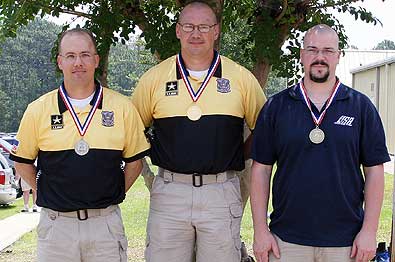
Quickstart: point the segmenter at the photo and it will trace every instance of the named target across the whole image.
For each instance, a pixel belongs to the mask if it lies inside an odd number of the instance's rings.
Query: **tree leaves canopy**
[[[301,45],[301,34],[314,24],[323,23],[333,27],[339,34],[341,47],[346,46],[347,37],[344,32],[344,28],[335,16],[335,12],[351,14],[356,19],[375,24],[379,21],[372,13],[361,7],[356,7],[352,5],[357,0],[289,0],[285,1],[271,0],[240,0],[236,1],[222,0],[207,0],[206,2],[215,7],[224,32],[233,30],[237,23],[244,23],[247,29],[241,38],[238,46],[247,47],[239,51],[244,60],[250,60],[253,64],[253,72],[261,83],[265,83],[272,66],[282,76],[291,78],[298,69],[299,49]],[[16,0],[2,0],[0,7],[0,17],[4,18],[1,32],[1,36],[15,36],[16,29],[21,25],[25,25],[37,16],[49,15],[58,17],[60,13],[73,14],[87,19],[84,27],[93,31],[98,39],[98,51],[102,58],[101,71],[102,81],[107,78],[108,55],[110,47],[117,42],[126,43],[129,39],[130,34],[135,32],[136,25],[141,30],[148,49],[160,59],[165,59],[179,50],[179,45],[174,33],[180,7],[188,1],[174,0],[96,0],[92,1],[76,0],[32,0],[28,1]],[[286,50],[280,49],[288,38]]]
[[[395,50],[395,45],[394,41],[388,40],[384,40],[379,43],[372,49],[377,50]]]

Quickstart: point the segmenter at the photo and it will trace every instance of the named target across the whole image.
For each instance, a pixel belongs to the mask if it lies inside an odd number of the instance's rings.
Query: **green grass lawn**
[[[0,220],[1,220],[7,217],[14,215],[18,213],[22,210],[23,206],[23,197],[19,198],[13,203],[7,206],[0,206]],[[30,202],[31,204],[31,200],[30,198]]]
[[[145,186],[142,178],[140,178],[128,193],[126,199],[121,206],[126,232],[129,242],[129,250],[128,248],[129,261],[138,262],[144,262],[143,258],[145,242],[145,230],[149,206],[149,193]],[[0,253],[0,261],[5,262],[31,262],[35,261],[36,251],[36,233],[34,231],[24,236],[12,246]],[[392,209],[392,201],[393,179],[393,175],[386,175],[385,199],[381,216],[378,237],[378,241],[386,241],[388,244],[390,240]],[[242,238],[246,243],[249,250],[251,249],[253,233],[250,206],[248,205],[245,211],[242,223]],[[2,212],[7,212],[13,214],[19,212],[22,206],[18,207],[20,200],[15,208],[5,209],[0,209],[0,217],[4,217]]]

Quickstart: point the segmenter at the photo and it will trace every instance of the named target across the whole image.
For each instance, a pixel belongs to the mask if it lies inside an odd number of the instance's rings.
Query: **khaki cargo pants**
[[[240,249],[241,245],[240,234],[240,226],[242,214],[242,208],[240,192],[239,177],[234,177],[222,183],[216,183],[195,187],[191,184],[176,182],[166,182],[161,176],[156,176],[151,190],[150,209],[147,227],[147,243],[145,257],[147,262],[162,262],[166,261],[191,262],[195,245],[196,243],[196,262],[206,262],[210,261],[221,262],[240,262]]]
[[[38,262],[127,262],[127,249],[128,243],[125,234],[121,215],[121,211],[117,205],[111,206],[105,209],[91,211],[88,208],[88,218],[85,220],[79,220],[76,212],[61,213],[42,207],[39,224],[37,228],[38,242]],[[90,212],[97,216],[89,216]]]

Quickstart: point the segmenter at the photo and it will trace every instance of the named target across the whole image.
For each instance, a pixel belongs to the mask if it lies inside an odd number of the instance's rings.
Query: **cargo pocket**
[[[125,233],[121,212],[118,208],[108,215],[104,217],[107,227],[108,232],[113,239],[116,240],[121,239],[125,237]]]
[[[44,211],[45,212],[41,212],[40,217],[39,223],[37,227],[37,236],[39,240],[47,240],[50,238],[53,226],[53,224],[54,220],[58,217],[54,216],[53,215],[53,219],[51,219],[49,218],[50,214],[49,213]]]
[[[223,184],[225,196],[226,201],[230,204],[237,203],[242,203],[240,188],[240,184],[238,176],[229,180]]]
[[[233,237],[235,247],[238,253],[240,254],[241,245],[240,230],[241,224],[241,220],[243,212],[242,205],[239,203],[234,203],[230,205],[231,223],[231,227],[232,239]]]
[[[124,238],[119,240],[119,246],[120,258],[120,262],[127,262],[127,252],[128,242],[126,238]]]

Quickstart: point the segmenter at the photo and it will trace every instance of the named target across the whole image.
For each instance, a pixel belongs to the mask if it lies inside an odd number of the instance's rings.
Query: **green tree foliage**
[[[389,40],[385,40],[381,41],[381,42],[377,44],[377,46],[372,49],[376,50],[395,50],[395,43],[393,41]]]
[[[5,131],[16,131],[23,113],[28,103],[35,99],[44,93],[54,88],[60,82],[55,74],[55,67],[54,63],[50,61],[52,46],[60,29],[59,27],[55,25],[42,20],[35,20],[27,26],[19,29],[15,38],[9,38],[1,44],[2,51],[0,55],[0,99],[1,103],[0,112],[1,117],[0,130]]]
[[[5,132],[16,132],[21,118],[28,104],[43,94],[58,87],[62,80],[60,74],[56,72],[57,67],[53,58],[51,62],[51,50],[53,45],[62,29],[60,26],[42,19],[35,19],[29,24],[18,29],[17,34],[15,38],[7,38],[0,46],[2,50],[0,54],[0,131]],[[130,96],[131,91],[134,87],[139,77],[149,68],[157,62],[154,57],[144,46],[144,42],[139,39],[133,39],[126,45],[118,44],[112,48],[109,57],[109,87]]]
[[[346,45],[347,38],[344,32],[344,28],[338,20],[333,12],[347,13],[363,21],[376,24],[378,20],[369,12],[363,8],[351,5],[358,0],[290,0],[286,1],[270,0],[207,0],[216,10],[224,32],[231,31],[239,19],[243,20],[248,26],[242,47],[251,47],[244,56],[250,56],[253,63],[253,72],[263,86],[272,68],[282,77],[292,77],[298,70],[298,63],[301,33],[314,24],[325,23],[338,30],[342,47]],[[58,17],[60,13],[67,13],[86,18],[87,22],[84,26],[94,32],[97,36],[100,44],[98,50],[102,58],[100,78],[104,84],[107,78],[108,56],[111,44],[128,42],[130,34],[137,26],[143,31],[142,35],[147,43],[146,47],[161,60],[177,52],[179,44],[175,37],[174,30],[178,16],[179,8],[190,0],[146,0],[142,1],[130,0],[95,0],[91,1],[79,0],[34,0],[26,1],[2,0],[0,6],[0,17],[4,18],[0,36],[14,36],[17,28],[28,23],[38,15],[42,16],[47,15]],[[288,39],[288,50],[281,50],[282,45]]]
[[[244,19],[238,19],[234,24],[231,30],[228,30],[223,33],[221,39],[221,54],[226,56],[237,62],[252,71],[254,68],[254,57],[250,55],[253,51],[254,47],[252,43],[248,41],[248,34],[245,32],[250,32],[250,28]],[[278,71],[272,70],[270,73],[265,85],[263,88],[265,92],[266,96],[270,97],[272,95],[286,88],[287,86],[287,79],[283,77],[279,77]]]
[[[127,45],[118,44],[111,48],[109,59],[109,63],[108,86],[113,89],[125,95],[131,95],[135,87],[140,76],[151,67],[157,63],[157,61],[149,51],[145,49],[145,43],[140,39],[133,39]]]

